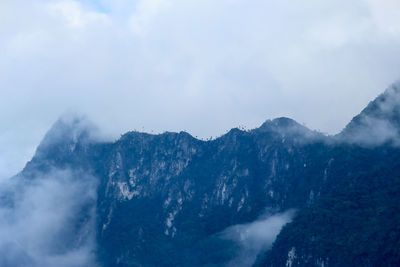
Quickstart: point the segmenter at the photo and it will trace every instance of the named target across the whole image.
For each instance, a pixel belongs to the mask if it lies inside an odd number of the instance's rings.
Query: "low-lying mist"
[[[246,224],[235,225],[227,228],[221,234],[222,238],[234,241],[239,247],[239,252],[235,258],[227,264],[228,267],[239,266],[252,266],[256,259],[257,255],[271,248],[272,245],[283,226],[291,221],[295,213],[295,210],[290,210],[283,213],[279,213],[271,216],[262,216],[256,221]]]
[[[84,173],[70,170],[55,170],[44,175],[39,173],[33,180],[27,180],[22,177],[16,177],[1,183],[0,202],[0,266],[5,267],[80,267],[91,267],[98,266],[95,261],[95,227],[96,179]]]

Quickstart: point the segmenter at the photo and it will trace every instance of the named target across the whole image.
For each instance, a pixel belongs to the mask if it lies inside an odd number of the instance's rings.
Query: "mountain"
[[[372,146],[377,145],[382,145],[386,143],[390,143],[397,146],[399,145],[400,117],[400,83],[396,83],[391,86],[383,93],[377,97],[374,101],[370,102],[366,108],[358,115],[352,119],[352,120],[338,136],[348,142],[355,143],[362,145]]]
[[[328,136],[312,131],[288,118],[268,120],[258,128],[248,131],[233,129],[223,136],[209,141],[199,140],[185,132],[175,133],[167,132],[155,135],[137,132],[128,132],[115,141],[104,141],[98,135],[95,127],[82,117],[64,117],[54,124],[39,146],[34,157],[0,194],[1,210],[9,212],[24,207],[18,214],[29,212],[30,203],[56,203],[45,211],[35,206],[46,218],[59,211],[58,205],[65,215],[56,221],[69,226],[53,229],[46,244],[61,246],[58,250],[35,251],[34,240],[30,235],[22,235],[20,239],[31,245],[17,245],[13,257],[23,259],[19,265],[8,258],[0,258],[10,266],[32,266],[43,257],[48,260],[40,265],[45,266],[62,256],[63,261],[57,261],[58,266],[72,254],[77,256],[74,266],[248,266],[254,264],[260,266],[394,266],[399,264],[400,230],[397,225],[400,203],[400,151],[397,145],[400,117],[398,86],[394,85],[372,102],[337,136]],[[16,216],[17,222],[23,225],[36,218],[33,214],[27,221],[24,216]],[[49,189],[52,198],[41,198]],[[286,224],[273,244],[271,243],[284,224]],[[2,223],[13,230],[12,223]],[[6,253],[0,241],[0,252]],[[77,264],[84,257],[84,264]]]
[[[314,203],[299,211],[293,221],[285,226],[277,238],[271,250],[259,257],[257,266],[398,266],[400,262],[399,253],[400,228],[398,228],[400,200],[399,192],[400,188],[399,150],[391,147],[380,147],[373,149],[352,149],[344,161],[340,162],[344,167],[332,164],[330,176],[336,180],[322,196]],[[343,168],[343,173],[337,177],[337,170]],[[358,167],[350,169],[348,164]]]
[[[136,132],[127,133],[114,143],[87,142],[90,129],[83,128],[77,134],[75,125],[81,125],[85,123],[77,119],[70,121],[60,120],[51,129],[39,147],[38,151],[19,176],[32,179],[55,168],[62,169],[86,170],[99,179],[97,207],[98,224],[96,229],[101,261],[107,266],[161,265],[178,266],[214,264],[219,265],[233,258],[235,248],[232,244],[215,236],[229,226],[252,222],[267,209],[269,214],[295,207],[302,207],[310,198],[310,191],[317,192],[322,182],[315,178],[299,179],[295,177],[317,177],[311,172],[319,172],[322,176],[325,168],[319,165],[320,158],[315,157],[313,151],[322,149],[324,136],[311,131],[287,118],[281,118],[265,122],[260,128],[248,132],[234,129],[218,139],[206,142],[194,138],[185,132],[154,135]],[[316,168],[306,168],[307,164],[316,166]],[[216,252],[210,255],[210,249]],[[225,252],[221,247],[228,247]]]
[[[374,100],[358,115],[349,123],[341,133],[334,137],[338,141],[335,145],[336,149],[344,150],[338,155],[342,158],[340,163],[337,157],[331,157],[337,164],[333,163],[329,171],[330,179],[334,179],[334,184],[330,184],[327,192],[316,202],[299,211],[297,215],[292,222],[286,225],[278,236],[271,250],[264,255],[260,255],[255,266],[400,266],[400,229],[398,223],[400,219],[400,170],[399,149],[398,145],[400,125],[400,86],[395,84]],[[343,169],[342,174],[337,173],[339,169]]]

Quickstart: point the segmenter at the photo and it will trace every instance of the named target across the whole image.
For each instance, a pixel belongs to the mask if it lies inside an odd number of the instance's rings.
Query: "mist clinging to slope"
[[[95,231],[96,180],[91,176],[81,172],[66,170],[54,170],[46,175],[37,175],[34,180],[25,180],[19,177],[1,183],[0,202],[0,267],[51,267],[55,266],[64,267],[97,267],[95,256]]]
[[[295,213],[294,209],[286,212],[269,216],[265,218],[261,218],[251,223],[231,226],[224,230],[221,234],[222,238],[231,240],[237,243],[239,247],[239,251],[235,258],[227,264],[228,267],[241,266],[252,266],[258,255],[270,248],[284,225],[291,221]]]

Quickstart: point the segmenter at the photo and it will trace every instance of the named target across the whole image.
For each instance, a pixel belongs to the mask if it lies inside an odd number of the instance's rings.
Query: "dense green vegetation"
[[[298,210],[297,217],[282,230],[270,251],[259,255],[256,266],[400,266],[400,102],[400,89],[392,88],[374,101],[337,136],[326,136],[312,131],[287,118],[281,118],[266,122],[259,128],[249,131],[234,129],[214,140],[204,141],[196,139],[184,132],[153,135],[131,131],[114,142],[91,142],[90,131],[60,122],[56,124],[39,147],[35,156],[19,176],[28,181],[54,168],[81,170],[89,173],[98,179],[96,211],[97,255],[101,263],[108,267],[149,266],[220,266],[226,264],[239,255],[239,246],[232,241],[220,238],[221,231],[233,225],[252,222],[264,213],[272,214],[294,208]]]
[[[326,266],[399,266],[400,261],[400,152],[395,149],[388,149],[382,148],[370,150],[354,148],[354,160],[347,163],[357,163],[364,166],[361,171],[353,173],[344,179],[339,180],[329,193],[314,204],[300,211],[294,221],[286,226],[279,235],[272,249],[265,255],[260,255],[257,265],[264,266],[286,266],[289,251],[295,248],[296,254],[291,266],[321,266],[322,262]],[[377,159],[374,163],[358,160],[370,154],[367,158]]]

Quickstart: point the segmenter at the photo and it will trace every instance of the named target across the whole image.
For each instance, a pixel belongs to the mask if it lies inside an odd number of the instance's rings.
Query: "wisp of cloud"
[[[238,253],[234,259],[227,264],[227,266],[252,266],[252,265],[256,259],[257,255],[269,249],[284,225],[291,221],[295,213],[295,210],[290,210],[283,213],[279,213],[265,218],[260,217],[260,219],[250,223],[231,226],[224,230],[221,234],[222,238],[234,241],[238,244],[240,248]]]
[[[1,187],[0,198],[0,267],[50,267],[54,266],[61,267],[92,267],[97,266],[95,259],[95,224],[96,182],[93,176],[69,170],[55,170],[49,173],[38,175],[32,180],[27,180],[22,177],[16,177],[3,183]]]

